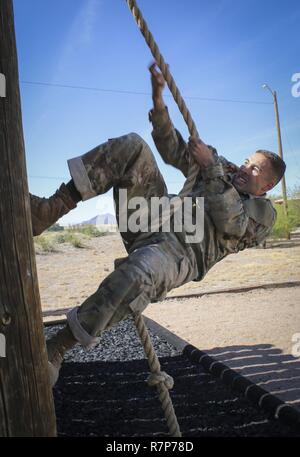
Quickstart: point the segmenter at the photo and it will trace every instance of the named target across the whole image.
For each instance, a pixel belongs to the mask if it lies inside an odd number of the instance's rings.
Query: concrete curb
[[[300,432],[300,412],[295,408],[289,405],[274,395],[247,379],[247,378],[211,356],[197,348],[148,317],[144,316],[146,325],[153,333],[157,334],[179,350],[184,355],[194,363],[199,363],[205,370],[221,380],[232,389],[243,395],[250,401],[265,411],[273,417],[292,427]],[[59,321],[49,321],[44,323],[45,326],[57,325],[61,323],[66,323],[66,318]]]
[[[171,332],[150,318],[144,317],[147,326],[155,333],[159,335],[179,350],[188,358],[192,361],[201,364],[203,368],[214,376],[220,379],[228,386],[246,397],[250,401],[265,411],[273,417],[292,427],[300,432],[300,412],[295,408],[289,405],[274,395],[247,379],[247,378],[211,356],[195,347]]]
[[[165,300],[179,299],[186,298],[192,298],[201,297],[205,295],[211,295],[227,293],[242,293],[254,290],[258,290],[263,289],[263,290],[280,288],[296,287],[300,287],[300,281],[291,281],[272,283],[266,283],[246,286],[240,287],[220,289],[208,290],[201,290],[201,291],[188,294],[176,295],[171,295],[166,297]]]
[[[247,286],[236,288],[219,289],[211,290],[202,290],[199,292],[171,296],[167,296],[164,300],[173,300],[177,299],[201,297],[207,295],[211,295],[227,293],[241,293],[261,289],[284,288],[292,287],[296,287],[300,286],[300,281],[287,281],[289,282],[275,283],[271,283],[259,284],[251,286]],[[71,306],[67,308],[58,309],[52,310],[46,310],[42,312],[43,317],[49,317],[60,316],[65,314],[73,308]],[[155,302],[151,303],[155,305]]]
[[[187,356],[190,360],[201,364],[206,371],[219,378],[228,386],[243,395],[249,400],[270,414],[273,418],[281,420],[284,423],[291,426],[300,432],[300,412],[295,408],[289,405],[275,396],[249,380],[245,377],[202,351],[191,345],[187,345],[183,350],[183,354]]]

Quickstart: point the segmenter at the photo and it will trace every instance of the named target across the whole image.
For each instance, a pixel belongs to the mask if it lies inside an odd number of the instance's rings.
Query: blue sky
[[[137,28],[124,0],[14,0],[24,132],[30,192],[43,196],[50,196],[62,182],[70,180],[66,159],[80,155],[110,138],[134,131],[140,134],[151,146],[171,193],[179,192],[184,182],[183,176],[160,159],[151,138],[151,126],[148,120],[148,111],[151,107],[150,80],[147,66],[152,60],[150,52]],[[261,88],[265,82],[278,92],[284,154],[287,165],[287,186],[300,185],[300,99],[292,96],[292,75],[300,72],[300,43],[299,36],[300,4],[298,0],[209,0],[139,0],[139,5],[155,37],[194,118],[202,140],[215,146],[220,154],[239,164],[251,153],[262,148],[277,151],[277,142],[271,94]],[[83,203],[62,219],[63,224],[73,223],[88,219],[100,212],[112,211],[112,196],[108,194]],[[166,89],[166,101],[175,125],[187,139],[188,132],[180,113]],[[72,89],[30,84],[38,82],[105,89],[101,91]],[[141,92],[142,94],[116,93],[111,91]],[[226,100],[222,101],[203,100],[203,98]],[[240,103],[247,100],[256,103]]]

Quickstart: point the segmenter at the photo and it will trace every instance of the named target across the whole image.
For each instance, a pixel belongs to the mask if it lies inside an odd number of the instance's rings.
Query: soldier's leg
[[[110,139],[82,156],[71,159],[68,162],[70,172],[76,187],[84,201],[95,196],[106,192],[113,187],[128,189],[129,197],[133,194],[147,197],[157,195],[164,195],[166,188],[164,181],[159,171],[153,154],[150,148],[144,140],[137,133],[132,133],[119,137]]]
[[[84,201],[97,195],[102,194],[113,188],[114,198],[116,206],[116,215],[119,223],[119,211],[123,211],[119,206],[119,189],[126,189],[127,193],[127,201],[137,196],[149,199],[154,196],[159,197],[166,195],[167,191],[166,185],[157,165],[153,154],[147,143],[138,135],[133,133],[109,140],[85,154],[81,156],[68,161],[70,172],[76,187]],[[121,233],[127,251],[135,238],[135,234],[128,231]],[[127,216],[130,217],[130,210],[127,210]]]
[[[198,276],[197,262],[193,251],[189,250],[180,243],[173,233],[164,233],[159,235],[153,243],[134,250],[123,263],[103,281],[97,291],[92,295],[78,308],[74,308],[68,315],[68,325],[47,342],[49,357],[50,378],[53,386],[56,382],[64,353],[78,342],[86,348],[92,347],[99,342],[99,338],[102,332],[108,329],[126,317],[132,312],[142,312],[150,302],[165,298],[168,291],[194,279]]]
[[[62,184],[55,194],[48,198],[43,198],[30,194],[31,214],[32,218],[33,236],[38,235],[53,224],[61,217],[76,207],[78,202],[106,192],[113,186],[118,219],[118,188],[124,188],[128,190],[128,199],[138,195],[148,198],[155,196],[161,196],[166,193],[167,189],[150,148],[139,135],[132,133],[127,135],[111,140],[95,148],[82,156],[72,159],[68,161],[72,179],[67,185]],[[122,237],[126,243],[126,237],[131,238],[131,233]]]
[[[167,189],[152,152],[147,144],[136,134],[130,134],[122,137],[110,140],[82,156],[69,160],[69,168],[75,185],[83,200],[87,199],[105,192],[113,186],[115,200],[118,207],[118,189],[122,188],[127,190],[129,199],[135,196],[142,196],[148,199],[153,196],[162,196],[167,193]],[[54,384],[65,351],[76,343],[77,336],[67,326],[47,342],[50,365],[51,380]],[[129,249],[134,237],[129,233],[122,233],[125,248]],[[101,303],[105,302],[103,296],[107,297],[107,307],[112,308],[108,294],[104,292]],[[77,309],[72,315],[76,322],[77,316]],[[87,302],[92,304],[92,297]],[[120,285],[114,289],[119,291]],[[113,302],[118,303],[116,297]],[[91,337],[87,335],[88,342]],[[82,309],[86,309],[87,303]]]
[[[124,262],[103,281],[97,291],[92,295],[78,308],[74,308],[68,315],[68,322],[73,334],[80,343],[86,346],[95,344],[102,332],[126,317],[132,312],[142,312],[150,302],[164,299],[168,291],[196,278],[198,273],[196,260],[194,255],[183,247],[174,234],[162,234],[159,240],[153,243],[137,249],[130,254]]]

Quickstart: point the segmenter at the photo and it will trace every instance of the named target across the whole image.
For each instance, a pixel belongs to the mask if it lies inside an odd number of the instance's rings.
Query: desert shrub
[[[59,232],[64,230],[64,227],[59,225],[60,224],[56,223],[55,224],[48,228],[47,231],[50,232]]]
[[[62,244],[66,242],[67,240],[68,235],[67,232],[63,232],[65,233],[61,233],[57,235],[56,234],[55,240],[58,244]]]
[[[81,226],[75,226],[70,229],[73,232],[82,234],[90,238],[98,237],[103,236],[107,233],[105,232],[100,230],[94,225],[85,225]]]
[[[277,212],[277,219],[272,231],[271,237],[276,238],[285,238],[287,233],[292,231],[296,228],[300,226],[300,200],[288,200],[288,219],[286,220],[284,213],[283,204],[276,204],[274,205]]]
[[[40,254],[47,253],[56,252],[56,245],[54,239],[46,235],[41,235],[36,237],[35,236],[34,242],[36,253]]]
[[[82,241],[82,239],[74,233],[75,234],[69,234],[67,241],[68,242],[74,247],[77,248],[84,248],[86,247]]]
[[[77,233],[73,231],[65,230],[64,233],[59,233],[61,234],[56,235],[55,239],[58,244],[68,243],[75,247],[76,248],[83,248],[87,247],[85,246],[81,237],[77,235]]]
[[[297,228],[295,227],[300,227],[300,200],[296,200],[292,201],[289,201],[288,204],[288,215],[292,230],[293,229]]]

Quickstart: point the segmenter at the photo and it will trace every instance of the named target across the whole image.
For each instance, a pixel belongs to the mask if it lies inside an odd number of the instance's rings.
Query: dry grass
[[[57,250],[52,254],[48,252],[47,255],[37,255],[37,261],[40,289],[44,308],[54,308],[71,306],[79,304],[96,290],[107,275],[113,271],[115,258],[122,257],[127,255],[119,234],[109,234],[105,237],[83,238],[86,249],[79,249],[70,243],[57,244]],[[227,257],[212,268],[201,282],[191,282],[170,292],[170,295],[222,288],[240,287],[254,284],[298,280],[300,279],[300,245],[292,248],[285,248],[249,249]]]

